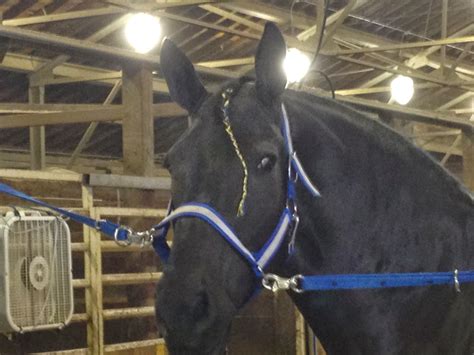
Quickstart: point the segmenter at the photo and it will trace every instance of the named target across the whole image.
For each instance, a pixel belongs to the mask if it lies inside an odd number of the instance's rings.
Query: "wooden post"
[[[102,269],[101,246],[100,232],[91,229],[91,228],[84,226],[84,242],[87,247],[85,254],[84,266],[86,282],[90,285],[86,290],[87,334],[88,353],[95,355],[102,355],[104,352],[104,335],[103,312],[102,281]],[[82,186],[82,196],[83,208],[87,209],[91,217],[98,219],[100,218],[93,205],[93,191],[91,187]]]
[[[152,106],[153,101],[152,72],[151,67],[144,64],[131,64],[123,68],[123,78],[122,99],[127,111],[126,117],[123,121],[122,129],[123,141],[124,173],[132,175],[151,176],[154,168],[154,138]]]
[[[30,143],[31,165],[31,170],[43,170],[46,166],[45,162],[46,158],[45,139],[45,126],[40,126],[38,127],[30,127],[29,133],[30,135]],[[44,96],[45,90],[44,86],[32,86],[30,80],[30,86],[28,92],[29,103],[44,104]]]
[[[463,162],[463,180],[465,185],[472,191],[474,190],[474,132],[465,130],[463,130],[462,135]]]

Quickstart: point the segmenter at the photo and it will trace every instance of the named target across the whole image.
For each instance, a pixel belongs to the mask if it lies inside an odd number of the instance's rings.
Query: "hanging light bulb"
[[[146,13],[135,13],[128,21],[125,28],[125,36],[129,44],[134,48],[136,52],[143,53],[147,53],[155,47],[159,42],[161,34],[161,26],[158,18]]]
[[[392,97],[395,101],[401,105],[406,105],[411,99],[414,93],[414,85],[413,80],[409,77],[399,75],[393,79],[390,86],[391,88],[391,93]]]
[[[287,76],[287,80],[289,83],[298,82],[305,76],[309,69],[310,63],[309,57],[299,50],[295,48],[290,48],[287,52],[286,56],[283,63],[283,67],[285,72]]]

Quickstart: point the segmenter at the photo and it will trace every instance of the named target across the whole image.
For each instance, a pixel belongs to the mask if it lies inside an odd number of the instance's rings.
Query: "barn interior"
[[[146,228],[165,216],[170,186],[169,175],[162,165],[164,155],[188,127],[188,112],[172,102],[159,65],[160,41],[169,37],[192,61],[200,78],[210,92],[227,81],[253,74],[255,52],[266,22],[275,22],[283,33],[289,48],[297,48],[311,59],[318,52],[313,72],[301,83],[291,83],[289,87],[328,97],[334,92],[336,99],[390,126],[429,154],[470,188],[474,188],[474,2],[470,0],[292,0],[227,1],[223,0],[2,0],[0,6],[0,180],[45,201],[99,218],[110,218],[119,223]],[[0,335],[0,353],[87,353],[147,354],[166,353],[164,342],[154,324],[154,285],[161,275],[161,264],[150,249],[133,246],[125,249],[100,236],[98,232],[70,222],[73,260],[74,313],[71,324],[60,330],[6,334]],[[229,349],[231,354],[315,354],[312,336],[285,294],[263,294],[244,310],[234,322]],[[139,53],[126,41],[125,28],[136,13],[148,13],[158,18],[161,29],[158,44],[147,53]],[[413,97],[405,104],[397,103],[391,86],[393,79],[400,76],[411,78]],[[0,199],[1,213],[27,204],[3,195]]]

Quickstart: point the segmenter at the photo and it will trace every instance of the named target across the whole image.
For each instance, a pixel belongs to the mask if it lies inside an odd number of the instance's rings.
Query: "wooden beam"
[[[474,190],[474,133],[471,131],[463,131],[462,136],[463,165],[463,180],[465,185],[472,191]]]
[[[122,175],[100,174],[91,174],[85,177],[85,182],[90,186],[112,187],[117,188],[131,188],[136,189],[157,190],[169,190],[171,186],[171,182],[170,178],[162,177],[155,177],[127,176]]]
[[[125,107],[128,113],[125,117],[122,124],[123,149],[124,165],[124,172],[131,175],[152,176],[154,161],[154,134],[152,104],[153,104],[152,79],[151,67],[140,64],[138,65],[128,65],[123,68],[123,77],[122,100]]]
[[[363,95],[367,94],[371,94],[385,92],[390,92],[391,90],[390,86],[382,86],[380,87],[360,88],[336,90],[335,93],[339,95],[346,96]],[[416,89],[422,89],[435,88],[440,86],[439,84],[431,83],[425,83],[423,84],[415,84],[414,87]]]
[[[391,51],[395,51],[416,48],[424,48],[436,46],[443,46],[453,44],[458,44],[469,43],[474,42],[474,36],[465,36],[463,37],[447,38],[438,40],[426,41],[410,42],[394,44],[376,47],[369,47],[354,49],[347,50],[327,51],[323,51],[323,54],[329,56],[341,56],[357,54],[363,54],[376,52]]]
[[[121,121],[127,114],[123,105],[111,105],[67,104],[19,104],[18,110],[14,108],[16,104],[0,104],[0,112],[24,112],[20,114],[0,115],[0,129],[5,128],[16,128],[32,126],[51,125],[78,123],[112,121]],[[152,114],[154,118],[166,118],[186,116],[187,112],[174,103],[162,103],[152,105]]]
[[[152,107],[153,116],[156,118],[166,118],[183,116],[187,116],[188,112],[173,102],[169,102],[171,103],[167,103],[153,104]]]
[[[10,26],[21,26],[61,21],[100,16],[122,13],[126,10],[111,6],[103,8],[82,10],[78,11],[72,11],[61,13],[55,13],[47,15],[39,16],[34,16],[4,20],[1,25]]]
[[[159,65],[159,57],[151,55],[140,54],[135,52],[94,43],[94,42],[65,37],[49,33],[34,31],[22,28],[0,25],[0,37],[4,37],[16,40],[21,40],[36,46],[43,46],[71,54],[91,55],[103,59],[109,59],[124,62],[146,63],[154,68]]]
[[[231,59],[217,60],[201,62],[200,62],[196,64],[203,67],[214,68],[236,66],[254,64],[254,57],[245,57],[243,58],[235,58]]]
[[[14,128],[32,126],[37,126],[57,124],[84,123],[84,122],[113,121],[122,120],[126,115],[125,108],[121,105],[113,105],[113,106],[92,110],[80,110],[69,112],[36,113],[0,116],[0,128]]]
[[[155,314],[155,306],[145,306],[143,307],[136,307],[116,309],[107,309],[103,310],[103,318],[106,320],[119,319],[130,318],[153,317]]]
[[[99,109],[103,107],[103,105],[93,104],[49,104],[17,103],[0,103],[0,113],[46,113],[66,111],[85,110],[90,110]]]
[[[42,124],[41,126],[29,127],[29,133],[30,153],[31,159],[30,166],[31,170],[41,170],[45,169],[46,165],[46,159],[45,128]],[[45,90],[44,86],[31,86],[31,79],[30,81],[30,86],[28,90],[28,97],[29,103],[36,104],[44,104],[45,94]]]
[[[474,123],[460,118],[455,115],[443,112],[418,109],[398,105],[388,104],[373,100],[364,99],[357,97],[336,95],[337,100],[359,106],[376,110],[383,110],[397,113],[397,118],[436,125],[452,128],[463,129],[469,131],[474,131]],[[330,93],[319,90],[305,88],[304,90],[319,96],[331,97]]]
[[[364,4],[367,0],[350,0],[346,6],[328,17],[326,21],[326,26],[328,27],[334,24],[333,31],[335,31],[342,22],[347,16],[350,12],[358,8]],[[302,41],[306,41],[310,38],[315,35],[318,29],[316,24],[306,29],[296,36],[298,40]]]
[[[111,73],[100,74],[83,77],[77,77],[73,78],[69,77],[47,79],[40,84],[47,85],[60,85],[74,83],[76,83],[98,81],[98,82],[113,79],[120,79],[122,75],[121,72],[109,72]]]
[[[127,8],[136,11],[140,11],[149,12],[153,10],[184,6],[189,6],[202,4],[213,3],[219,3],[225,1],[231,1],[229,0],[165,0],[143,1],[117,0],[107,0],[108,3],[116,5],[123,8]]]
[[[85,132],[72,154],[69,162],[67,166],[68,169],[71,169],[78,157],[89,142],[93,135],[98,125],[98,122],[92,122],[88,127]],[[117,81],[108,95],[103,104],[104,105],[110,105],[118,94],[121,88],[122,80],[117,80]]]

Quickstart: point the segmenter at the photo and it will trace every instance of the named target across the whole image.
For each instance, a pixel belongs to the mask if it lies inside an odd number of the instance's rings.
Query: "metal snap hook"
[[[455,290],[457,293],[461,293],[460,284],[458,277],[459,275],[458,269],[455,269],[453,274],[454,282],[454,286]]]
[[[282,290],[291,290],[297,293],[301,293],[304,291],[300,286],[301,281],[303,277],[302,275],[296,275],[290,278],[284,278],[274,274],[265,274],[262,280],[263,287],[273,292],[276,292]]]

